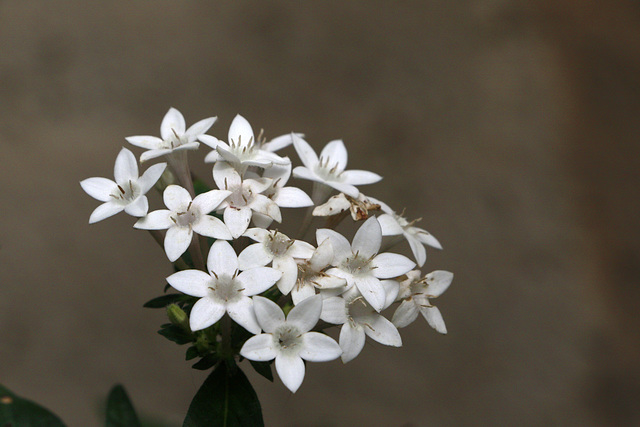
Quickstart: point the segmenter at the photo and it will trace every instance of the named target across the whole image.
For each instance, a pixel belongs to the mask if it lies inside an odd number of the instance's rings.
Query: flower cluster
[[[255,133],[247,120],[238,114],[231,124],[226,142],[207,134],[216,119],[206,118],[187,128],[182,114],[172,107],[161,122],[160,136],[132,136],[125,139],[133,145],[144,149],[139,162],[160,158],[167,161],[152,165],[140,177],[134,153],[123,147],[115,162],[114,181],[104,178],[87,178],[80,185],[90,196],[102,202],[89,217],[92,224],[123,211],[138,218],[133,227],[150,231],[162,244],[167,257],[177,270],[166,281],[177,293],[164,295],[147,303],[152,307],[167,307],[170,322],[159,332],[180,344],[192,343],[186,357],[200,357],[199,368],[208,368],[223,360],[248,358],[254,367],[268,367],[275,359],[275,368],[284,385],[294,393],[303,382],[306,361],[320,362],[341,358],[345,364],[361,353],[367,337],[387,346],[401,347],[402,341],[398,329],[407,326],[422,314],[430,326],[441,333],[447,333],[440,311],[429,301],[445,292],[454,275],[445,271],[435,271],[423,276],[416,266],[422,267],[426,260],[425,245],[441,249],[438,240],[381,201],[362,194],[357,187],[381,181],[381,176],[365,170],[347,170],[347,151],[341,139],[329,142],[318,155],[299,133],[283,135],[268,141]],[[191,175],[186,152],[198,149],[201,143],[211,148],[204,161],[212,164],[213,189]],[[284,234],[282,208],[308,208],[296,239]],[[334,228],[349,216],[360,223],[351,241]],[[155,186],[161,190],[165,209],[150,211],[146,192]],[[404,239],[408,242],[415,260],[387,250]],[[315,230],[314,243],[303,240],[315,218],[324,217],[327,226]],[[293,167],[290,158],[275,153],[292,144],[303,165]],[[313,181],[311,195],[289,184],[290,177]],[[333,326],[340,327],[338,342],[324,332]],[[398,302],[397,307],[390,319],[382,313]]]

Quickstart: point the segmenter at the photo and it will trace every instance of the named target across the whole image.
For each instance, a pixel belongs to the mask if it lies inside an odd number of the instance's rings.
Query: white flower
[[[274,152],[286,147],[293,143],[293,135],[298,136],[296,137],[304,138],[304,134],[300,133],[290,133],[288,134],[281,135],[270,140],[265,142],[262,142],[260,146],[262,149],[270,152]],[[260,137],[257,138],[260,140]]]
[[[415,267],[415,263],[402,255],[390,253],[377,254],[380,249],[382,236],[380,225],[374,216],[365,221],[356,233],[351,245],[346,238],[333,230],[325,229],[317,229],[317,241],[321,242],[329,238],[334,251],[334,258],[331,264],[336,267],[329,269],[326,273],[346,279],[348,287],[355,286],[360,292],[368,303],[378,312],[382,310],[385,303],[386,293],[379,279],[394,278],[403,275]]]
[[[153,211],[143,218],[137,221],[134,227],[139,229],[156,230],[167,229],[164,244],[166,254],[171,262],[176,261],[188,248],[192,240],[193,233],[217,239],[231,240],[232,236],[225,224],[217,218],[207,214],[215,210],[220,204],[231,192],[223,190],[212,190],[196,196],[193,200],[187,190],[177,185],[168,185],[163,194],[164,203],[170,209]]]
[[[341,358],[344,364],[358,356],[364,346],[366,335],[378,342],[385,345],[399,347],[403,344],[396,326],[373,309],[363,298],[356,288],[352,288],[342,295],[326,298],[323,302],[323,307],[321,317],[326,322],[343,325],[340,332],[339,343],[343,351]],[[382,282],[389,290],[385,307],[393,303],[398,287],[397,282],[387,280]]]
[[[237,323],[254,334],[260,333],[261,329],[256,320],[251,297],[265,291],[280,279],[281,273],[271,268],[261,267],[250,269],[239,273],[238,259],[236,253],[228,242],[219,239],[211,247],[207,261],[208,274],[199,270],[184,270],[173,274],[167,278],[167,282],[177,290],[186,294],[200,298],[194,305],[190,314],[190,326],[193,331],[204,329],[216,323],[226,312]]]
[[[161,138],[146,135],[142,136],[135,136],[127,137],[126,140],[133,145],[149,150],[143,153],[140,158],[141,162],[180,150],[196,150],[200,144],[196,141],[216,122],[216,117],[211,117],[200,121],[185,130],[186,126],[184,117],[176,108],[170,108],[164,117],[161,124]]]
[[[281,222],[281,214],[278,205],[273,201],[261,193],[267,189],[271,183],[270,179],[265,178],[257,179],[242,179],[239,173],[228,162],[217,162],[213,169],[213,178],[219,188],[232,192],[220,206],[220,209],[224,209],[224,221],[234,238],[238,238],[247,230],[254,211],[255,212],[265,215],[278,222]]]
[[[375,201],[381,205],[385,213],[378,217],[382,230],[382,236],[392,236],[402,234],[409,244],[419,266],[422,267],[426,260],[426,251],[424,245],[428,245],[438,249],[442,249],[441,245],[435,237],[425,230],[414,226],[415,223],[419,222],[422,218],[419,218],[410,222],[401,215],[400,216],[385,204],[379,201]]]
[[[138,174],[138,167],[135,157],[132,152],[124,147],[119,153],[116,159],[114,169],[115,182],[106,178],[94,177],[83,180],[80,184],[84,191],[92,197],[104,203],[96,208],[91,214],[89,223],[94,223],[114,215],[124,210],[127,214],[137,217],[142,217],[146,215],[148,210],[148,201],[145,195],[158,180],[167,166],[166,163],[159,163],[148,168],[140,178]]]
[[[334,254],[330,240],[327,239],[318,245],[310,258],[298,264],[298,278],[291,292],[293,302],[296,306],[303,300],[316,294],[316,289],[322,290],[343,288],[347,283],[343,278],[331,275],[324,271],[333,262]]]
[[[214,149],[205,158],[205,162],[210,163],[224,160],[230,163],[239,170],[242,175],[245,171],[247,166],[256,166],[264,168],[270,167],[274,164],[284,164],[290,161],[268,151],[264,150],[260,148],[258,143],[255,139],[252,127],[246,119],[240,115],[236,115],[230,126],[228,136],[228,144],[212,136],[206,135],[201,138],[202,142]]]
[[[424,278],[420,278],[420,271],[416,270],[407,273],[407,279],[400,283],[400,290],[397,298],[404,300],[397,309],[391,321],[399,328],[407,326],[415,320],[420,312],[430,325],[430,326],[440,333],[446,334],[447,332],[445,324],[439,309],[430,303],[429,298],[436,298],[446,291],[453,279],[453,275],[451,272],[438,270],[427,274]]]
[[[314,247],[305,241],[289,239],[286,235],[275,230],[270,231],[259,228],[253,228],[246,231],[244,235],[259,243],[250,245],[239,254],[239,263],[240,269],[244,269],[267,265],[268,263],[272,262],[272,267],[282,273],[282,277],[277,283],[278,288],[284,295],[289,294],[295,283],[298,276],[298,266],[294,258],[307,259],[313,255]]]
[[[322,297],[318,295],[306,299],[292,309],[285,320],[285,316],[281,308],[273,302],[265,298],[258,296],[254,297],[254,306],[257,319],[265,333],[253,337],[246,341],[239,353],[244,357],[254,361],[267,361],[275,359],[276,371],[284,384],[291,392],[296,392],[304,379],[305,367],[303,360],[315,362],[329,361],[338,358],[342,352],[338,343],[327,335],[317,332],[309,332],[318,322],[322,309]]]
[[[311,180],[331,187],[352,197],[358,197],[359,191],[355,186],[360,185],[371,184],[379,181],[383,178],[372,172],[360,170],[345,170],[347,162],[347,152],[342,140],[335,140],[328,143],[323,149],[319,158],[309,144],[304,140],[296,135],[292,135],[295,149],[304,165],[296,167],[293,171],[294,177]]]
[[[333,196],[325,203],[314,208],[313,213],[314,216],[333,216],[345,211],[349,210],[354,221],[360,221],[369,218],[369,210],[380,210],[380,205],[361,193],[360,193],[356,199],[340,192],[340,194]]]

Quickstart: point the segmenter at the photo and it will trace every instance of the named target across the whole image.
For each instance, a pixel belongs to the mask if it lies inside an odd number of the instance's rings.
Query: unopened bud
[[[169,320],[172,324],[180,327],[186,331],[191,332],[189,324],[189,320],[187,315],[183,309],[176,304],[169,304],[166,309]]]
[[[160,193],[163,193],[167,186],[177,183],[176,182],[175,177],[171,171],[167,168],[166,168],[160,178],[156,183],[154,186]]]

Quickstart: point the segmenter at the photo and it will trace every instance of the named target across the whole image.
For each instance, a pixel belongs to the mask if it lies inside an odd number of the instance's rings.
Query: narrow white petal
[[[361,327],[351,327],[350,323],[348,322],[342,326],[339,337],[339,342],[343,352],[341,358],[343,363],[347,363],[355,358],[363,349],[365,341],[365,334]]]
[[[313,216],[331,216],[347,210],[351,208],[351,202],[345,197],[344,193],[340,193],[340,194],[333,196],[325,203],[316,207],[313,211]]]
[[[371,265],[375,267],[375,268],[372,272],[375,277],[384,279],[389,278],[394,278],[402,275],[408,272],[414,268],[416,264],[408,258],[402,255],[391,253],[383,253],[378,255],[371,261]]]
[[[190,142],[194,141],[207,132],[215,122],[217,118],[215,117],[211,117],[199,121],[194,124],[187,129],[184,136],[188,139],[186,140]]]
[[[262,145],[262,149],[273,152],[277,151],[290,145],[293,143],[293,138],[291,134],[286,134],[274,138]],[[302,139],[305,134],[297,133],[293,133]]]
[[[167,257],[172,262],[176,261],[182,254],[186,252],[192,240],[192,231],[187,227],[183,227],[173,226],[167,230],[164,242],[164,246]]]
[[[434,298],[439,296],[446,291],[452,282],[453,278],[453,273],[446,271],[441,270],[437,270],[430,273],[425,276],[428,286],[426,291],[429,296]]]
[[[226,310],[224,305],[218,303],[209,298],[204,297],[197,301],[192,308],[190,315],[190,327],[192,331],[204,329],[216,323],[224,314]]]
[[[352,255],[351,245],[345,237],[333,230],[329,229],[318,229],[316,232],[316,239],[318,244],[321,245],[326,240],[328,239],[333,249],[334,257],[332,263],[334,265],[342,261]]]
[[[214,153],[219,141],[216,137],[209,135],[200,135],[198,139],[198,140],[214,150]]]
[[[160,157],[170,153],[174,150],[170,149],[152,149],[154,150],[150,150],[143,152],[140,156],[140,162],[143,163],[149,160]]]
[[[146,149],[157,149],[162,147],[163,140],[157,137],[144,135],[140,135],[138,136],[131,136],[125,138],[129,143],[135,146]]]
[[[145,217],[140,219],[134,224],[134,228],[140,229],[153,230],[158,230],[167,229],[174,225],[173,221],[170,220],[171,211],[167,210],[159,210],[148,213]]]
[[[320,271],[329,265],[333,261],[334,255],[333,247],[330,239],[326,239],[320,243],[309,260],[309,264],[312,269],[316,271]],[[347,243],[348,246],[348,240]]]
[[[146,194],[156,183],[160,178],[165,170],[167,165],[166,163],[159,163],[149,167],[138,180],[138,184],[140,188],[142,194]]]
[[[307,298],[311,297],[315,295],[315,287],[311,284],[305,284],[298,286],[294,286],[291,291],[291,295],[294,305],[298,304]]]
[[[331,181],[325,182],[325,184],[335,189],[340,192],[344,193],[349,196],[353,198],[357,198],[361,192],[353,185],[349,184],[345,182]]]
[[[305,366],[303,361],[298,355],[288,355],[278,354],[276,357],[275,366],[279,376],[283,383],[291,392],[295,393],[302,383],[304,378],[305,370]]]
[[[282,157],[274,153],[264,150],[258,150],[257,156],[256,160],[267,162],[271,165],[286,165],[290,163],[290,159],[287,157]]]
[[[422,229],[415,229],[419,230],[414,233],[416,238],[424,244],[428,245],[437,249],[442,249],[442,246],[438,240],[434,236]],[[411,227],[414,228],[416,227]]]
[[[426,250],[423,244],[414,237],[409,235],[405,235],[406,239],[410,246],[413,254],[416,260],[417,266],[422,267],[426,261]]]
[[[271,333],[280,325],[285,322],[285,316],[281,308],[274,302],[266,298],[258,296],[254,296],[253,299],[256,317],[263,331]]]
[[[304,346],[299,355],[302,359],[314,362],[323,362],[337,359],[342,353],[342,349],[334,339],[322,333],[314,332],[309,332],[303,335],[304,342]]]
[[[288,256],[275,258],[273,261],[273,268],[283,273],[277,284],[278,288],[283,295],[288,295],[291,291],[296,282],[298,275],[298,265],[292,257]]]
[[[273,336],[270,334],[260,334],[250,338],[246,341],[240,351],[240,353],[244,358],[255,361],[267,361],[272,360],[276,357],[277,353],[274,348],[273,343]]]
[[[219,154],[222,158],[224,160],[235,167],[238,167],[239,163],[243,163],[236,155],[234,151],[232,151],[222,144],[218,144],[216,149]]]
[[[295,178],[305,179],[325,184],[325,180],[316,175],[313,170],[308,168],[304,166],[298,166],[293,169],[292,173]]]
[[[322,290],[333,289],[346,286],[347,284],[346,280],[343,278],[335,276],[328,274],[324,274],[324,275],[315,279],[314,282],[317,283],[318,288]]]
[[[228,134],[228,140],[229,144],[233,143],[248,146],[250,142],[254,142],[254,136],[252,128],[248,121],[242,116],[238,114],[233,120],[230,126]]]
[[[222,240],[218,240],[211,246],[207,261],[207,267],[209,271],[213,271],[218,275],[224,275],[233,276],[238,269],[238,259],[235,251],[227,241]]]
[[[174,132],[179,136],[184,134],[186,125],[185,120],[182,114],[176,109],[171,107],[164,117],[162,121],[160,130],[161,132],[161,136],[163,140],[168,140],[173,137],[175,137]]]
[[[345,324],[348,320],[348,310],[346,305],[346,301],[341,297],[330,297],[323,300],[323,305],[321,315],[321,319],[326,322],[336,324]]]
[[[280,210],[277,204],[272,200],[265,196],[261,194],[254,194],[254,195],[250,203],[250,208],[254,211],[262,214],[267,216],[271,218],[277,222],[281,222],[282,219]]]
[[[252,296],[264,292],[276,283],[283,274],[279,271],[269,267],[257,267],[241,272],[236,279],[243,285],[245,295]]]
[[[243,235],[257,242],[263,242],[269,237],[271,233],[268,230],[260,228],[251,228],[246,231]]]
[[[217,239],[230,240],[233,238],[226,225],[219,219],[213,216],[207,215],[202,215],[198,221],[192,224],[193,231],[200,235],[210,237]]]
[[[403,234],[404,230],[403,229],[392,215],[388,214],[383,214],[377,217],[381,227],[382,235],[387,236]]]
[[[367,323],[367,326],[363,328],[366,335],[378,342],[384,345],[398,347],[402,347],[402,342],[401,337],[396,327],[387,319],[380,315],[369,316]]]
[[[402,302],[395,312],[392,318],[392,322],[396,327],[400,328],[405,327],[412,323],[417,317],[419,312],[418,308],[413,300],[409,299]]]
[[[108,202],[100,205],[94,210],[90,216],[89,223],[92,224],[112,216],[124,210],[124,206],[117,204]]]
[[[258,323],[254,312],[252,299],[248,297],[243,297],[233,303],[227,304],[227,312],[232,319],[248,331],[254,334],[258,334],[261,332],[261,328]]]
[[[220,155],[217,151],[218,150],[214,150],[210,152],[205,156],[204,161],[206,163],[215,163],[219,161],[221,156]],[[207,135],[202,135],[205,136]]]
[[[247,207],[241,208],[239,209],[231,207],[227,207],[225,210],[223,215],[225,224],[226,224],[234,239],[239,237],[245,232],[249,225],[251,219],[252,213],[251,209]]]
[[[176,185],[169,185],[164,191],[163,196],[163,200],[166,206],[172,211],[178,213],[185,212],[192,201],[191,195],[189,193],[186,189],[180,186]]]
[[[322,310],[323,300],[321,295],[316,295],[306,299],[292,309],[287,316],[287,322],[296,325],[302,333],[309,331],[317,324]]]
[[[357,253],[367,259],[376,254],[380,248],[382,238],[380,225],[375,217],[372,216],[363,223],[354,236],[351,247],[353,253]]]
[[[173,288],[185,294],[196,297],[205,297],[208,293],[208,289],[212,283],[212,279],[210,275],[200,270],[190,269],[192,270],[183,270],[170,275],[166,280]]]
[[[428,324],[438,332],[442,334],[446,334],[447,332],[446,326],[442,316],[438,308],[434,306],[428,307],[420,307],[420,311],[424,318],[427,320]]]
[[[210,191],[197,195],[193,200],[193,205],[199,208],[201,213],[207,214],[218,208],[218,207],[231,193],[230,191],[222,190],[210,190]]]
[[[362,185],[372,184],[382,180],[381,176],[375,173],[367,171],[361,170],[349,170],[343,172],[341,176],[344,182],[355,186]]]
[[[318,163],[318,158],[315,152],[311,146],[303,139],[295,134],[291,134],[293,141],[294,146],[297,153],[300,159],[306,168],[313,170]],[[294,177],[295,175],[295,168],[294,170]]]
[[[294,242],[287,252],[289,256],[300,259],[307,259],[311,258],[314,253],[315,248],[310,244],[304,241],[300,240],[294,240]]]
[[[128,214],[135,217],[143,217],[147,215],[148,209],[148,201],[147,197],[143,195],[137,198],[137,199],[125,206],[124,210]]]
[[[330,167],[336,166],[336,172],[343,172],[347,164],[347,151],[345,146],[342,140],[333,140],[326,145],[323,149],[319,157],[325,162],[329,161],[328,162]]]
[[[381,280],[382,285],[385,290],[385,296],[386,294],[385,303],[383,309],[387,308],[396,301],[399,293],[400,286],[398,282],[393,280]]]
[[[358,276],[353,279],[357,288],[365,299],[376,311],[380,312],[384,307],[386,296],[384,289],[379,279],[371,276]]]
[[[138,166],[135,157],[131,151],[125,148],[122,148],[115,161],[114,172],[115,181],[120,185],[125,184],[130,180],[134,182],[138,180]]]
[[[255,212],[254,211],[251,219],[254,226],[253,227],[266,229],[270,227],[270,226],[274,221],[273,219],[265,215]]]
[[[269,252],[267,252],[263,243],[254,243],[245,248],[238,256],[239,268],[244,271],[253,268],[265,266],[274,259]]]
[[[106,178],[97,177],[93,177],[84,180],[80,182],[81,186],[86,193],[92,197],[102,202],[107,202],[113,199],[110,194],[117,190],[117,184],[113,181]]]
[[[278,206],[288,208],[304,207],[313,206],[313,202],[309,196],[302,190],[298,188],[294,187],[284,187],[279,189],[275,194],[272,199]]]

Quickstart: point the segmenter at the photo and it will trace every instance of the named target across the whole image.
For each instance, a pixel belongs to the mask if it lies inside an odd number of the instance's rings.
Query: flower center
[[[127,205],[134,201],[141,195],[141,191],[139,187],[136,183],[130,180],[128,182],[122,185],[118,184],[114,191],[110,195],[114,200],[116,202],[123,205]]]
[[[188,206],[186,211],[177,213],[169,217],[180,227],[191,227],[194,223],[198,221],[200,217],[200,211],[196,207],[192,206],[191,201]]]
[[[302,345],[302,335],[298,329],[294,326],[283,324],[277,328],[273,333],[273,337],[276,347],[280,349],[281,352],[290,353],[297,353]]]
[[[252,160],[255,156],[256,147],[252,137],[247,144],[243,144],[241,140],[241,136],[239,136],[237,142],[232,140],[229,142],[230,150],[241,162],[247,160]]]
[[[231,207],[238,208],[247,206],[250,202],[253,196],[253,192],[242,184],[234,188],[229,188],[232,192],[228,197],[228,201]]]
[[[270,233],[268,238],[265,242],[265,246],[268,251],[275,257],[285,255],[289,248],[293,245],[294,241],[290,239],[285,235],[276,231],[274,233]]]
[[[342,269],[347,271],[356,276],[359,275],[368,275],[373,268],[370,264],[371,258],[366,258],[362,256],[357,252],[356,253],[344,260],[341,265]]]
[[[330,158],[325,159],[320,156],[319,162],[315,168],[315,173],[320,177],[328,181],[342,181],[342,171],[338,167],[338,163],[330,163]]]
[[[209,287],[209,293],[212,298],[218,301],[229,303],[237,301],[242,295],[243,288],[240,282],[235,279],[237,272],[233,276],[225,275],[216,275],[215,272],[212,272],[215,278],[213,286]]]

